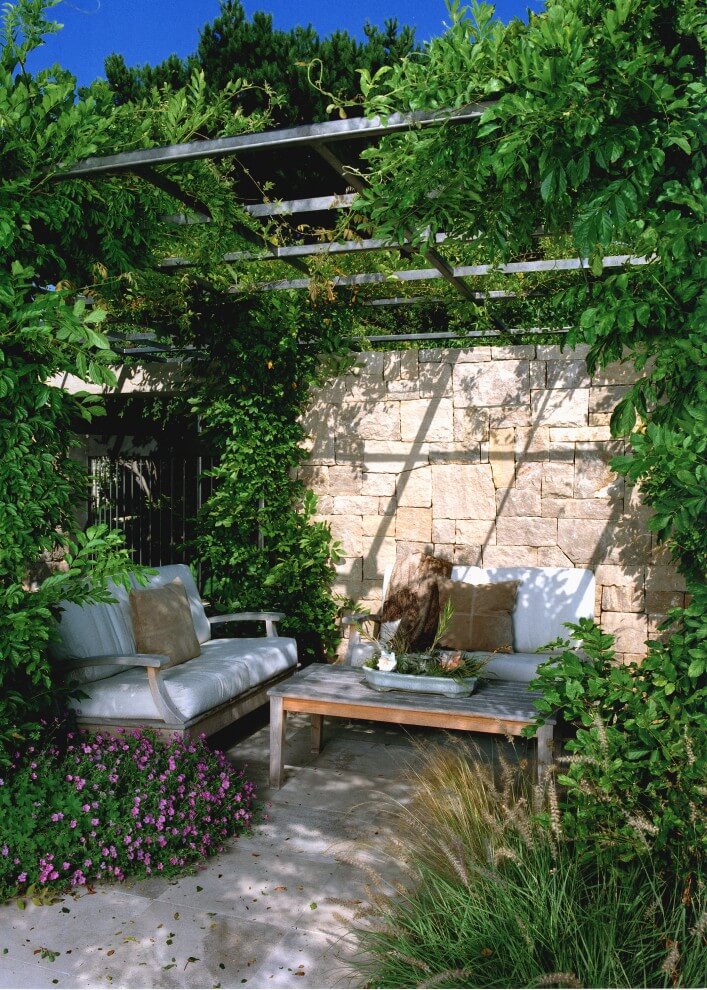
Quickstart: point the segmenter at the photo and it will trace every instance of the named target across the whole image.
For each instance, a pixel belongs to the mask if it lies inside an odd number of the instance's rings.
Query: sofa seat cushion
[[[480,676],[495,680],[506,680],[521,683],[528,683],[535,679],[538,666],[543,663],[553,655],[549,653],[500,653],[494,654]],[[489,656],[488,652],[480,651],[469,651],[464,655],[481,659]]]
[[[203,645],[200,656],[165,671],[162,678],[169,699],[187,721],[223,704],[258,686],[276,675],[296,666],[297,649],[295,640],[287,637],[212,640]],[[154,720],[163,721],[153,701],[144,668],[130,668],[124,672],[81,688],[90,697],[72,701],[72,706],[80,716],[111,719]]]

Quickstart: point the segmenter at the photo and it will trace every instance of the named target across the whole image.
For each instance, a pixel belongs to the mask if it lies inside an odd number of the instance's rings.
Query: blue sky
[[[57,62],[75,74],[80,84],[87,84],[103,73],[103,62],[106,55],[116,51],[124,55],[128,65],[159,62],[172,53],[185,56],[194,51],[198,42],[199,29],[218,14],[219,0],[61,0],[51,16],[65,26],[59,34],[51,36],[44,47],[35,53],[28,67],[32,72]],[[380,24],[389,16],[416,27],[418,40],[424,40],[441,33],[448,15],[444,0],[349,0],[345,3],[334,0],[246,0],[244,6],[249,17],[257,10],[265,10],[273,15],[275,26],[286,29],[297,24],[312,24],[322,37],[339,28],[361,37],[365,20]],[[525,17],[527,8],[537,11],[543,7],[542,0],[499,0],[496,6],[498,16],[506,22],[515,16]]]

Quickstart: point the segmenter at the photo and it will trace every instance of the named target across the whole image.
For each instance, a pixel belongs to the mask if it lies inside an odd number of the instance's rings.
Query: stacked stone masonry
[[[641,657],[668,609],[683,602],[684,586],[662,550],[657,550],[646,527],[648,512],[632,489],[610,469],[610,459],[624,449],[624,442],[610,438],[610,413],[637,375],[630,363],[615,364],[589,378],[583,348],[563,351],[556,345],[366,352],[352,372],[317,392],[304,422],[311,439],[300,476],[319,495],[319,511],[343,549],[335,592],[374,609],[380,602],[383,571],[402,549],[423,549],[458,563],[486,566],[531,566],[590,567],[596,575],[596,617],[606,631],[616,634],[617,652],[627,659]]]

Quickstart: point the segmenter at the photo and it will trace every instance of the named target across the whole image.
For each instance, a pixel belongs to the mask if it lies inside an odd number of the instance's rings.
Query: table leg
[[[537,745],[537,770],[538,780],[540,784],[553,761],[553,732],[554,726],[547,724],[538,728],[536,735]]]
[[[287,712],[284,708],[283,698],[273,697],[270,700],[270,783],[272,787],[280,789],[283,781],[284,746],[287,716]]]
[[[321,751],[323,728],[323,715],[313,714],[311,716],[311,752],[317,754]]]

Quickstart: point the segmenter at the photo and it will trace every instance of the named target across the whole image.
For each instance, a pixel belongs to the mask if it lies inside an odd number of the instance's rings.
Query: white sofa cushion
[[[151,588],[161,587],[179,578],[184,586],[189,603],[198,642],[202,645],[211,638],[211,628],[195,582],[189,567],[184,564],[176,564],[160,566],[157,574],[150,576],[147,586]],[[145,587],[132,578],[135,589],[139,590]]]
[[[165,671],[162,678],[168,696],[185,720],[189,720],[226,702],[295,666],[297,662],[296,640],[286,637],[214,640],[204,645],[201,656]],[[71,701],[72,706],[80,715],[99,718],[163,721],[150,694],[145,668],[131,668],[83,689],[89,698]]]
[[[132,625],[128,591],[122,586],[109,582],[106,588],[116,600],[114,604],[101,603],[83,606],[67,602],[61,602],[62,611],[58,627],[58,636],[51,645],[51,656],[57,660],[81,659],[91,656],[136,654],[136,647]],[[82,668],[71,673],[71,683],[81,684],[107,678],[124,670],[123,666],[109,665]]]

